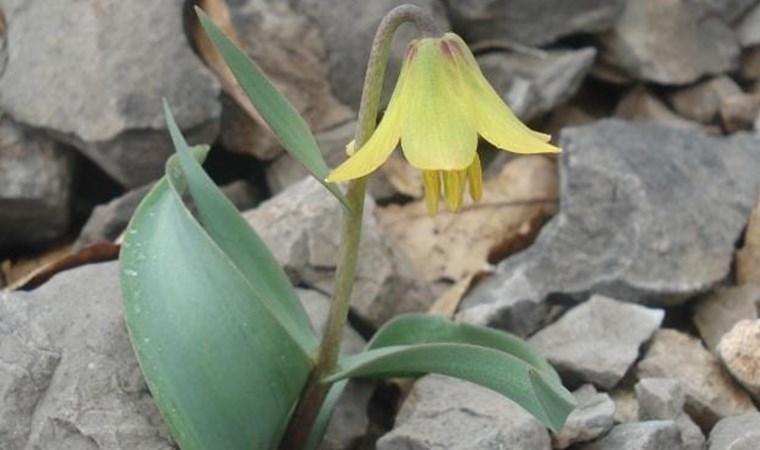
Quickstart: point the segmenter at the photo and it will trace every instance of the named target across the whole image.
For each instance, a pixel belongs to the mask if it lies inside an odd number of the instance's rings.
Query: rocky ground
[[[394,158],[372,179],[354,307],[344,351],[356,351],[377,327],[399,312],[429,310],[522,335],[556,367],[580,404],[559,433],[551,433],[514,404],[475,385],[439,376],[425,376],[412,385],[353,383],[342,401],[323,445],[324,450],[504,450],[699,450],[760,450],[760,205],[760,0],[420,0],[414,1],[467,40],[495,88],[525,121],[552,134],[565,151],[557,158],[516,157],[482,146],[488,180],[482,204],[431,219],[423,211],[419,175]],[[202,44],[184,1],[0,0],[0,284],[8,288],[0,296],[0,450],[154,450],[175,448],[155,408],[131,350],[121,312],[116,256],[119,236],[171,151],[159,99],[167,98],[184,133],[194,142],[214,143],[207,169],[267,242],[296,285],[316,328],[324,321],[338,242],[339,207],[270,137]],[[230,0],[227,26],[307,118],[330,165],[340,162],[354,130],[364,66],[375,27],[385,12],[403,1]],[[198,1],[219,20],[224,1]],[[394,75],[406,42],[400,38],[392,50]]]

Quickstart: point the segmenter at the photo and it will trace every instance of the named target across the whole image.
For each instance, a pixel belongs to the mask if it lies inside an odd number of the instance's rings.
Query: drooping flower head
[[[557,153],[560,149],[548,143],[550,136],[528,129],[513,113],[485,79],[474,57],[462,39],[453,33],[447,33],[439,38],[425,38],[413,41],[407,51],[398,80],[384,117],[368,141],[343,163],[331,172],[327,180],[331,182],[349,180],[364,176],[377,169],[388,157],[400,141],[404,155],[411,165],[423,171],[424,188],[427,207],[430,214],[437,214],[439,200],[442,194],[452,212],[458,210],[462,203],[463,193],[468,182],[471,197],[477,202],[482,194],[482,170],[477,152],[478,134],[497,148],[517,153]]]

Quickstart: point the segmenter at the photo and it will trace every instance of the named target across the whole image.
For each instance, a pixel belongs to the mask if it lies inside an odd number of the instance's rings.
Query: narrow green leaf
[[[560,377],[551,365],[519,338],[506,332],[464,323],[457,323],[438,315],[426,314],[407,314],[398,316],[384,326],[377,332],[368,345],[366,349],[373,349],[391,346],[430,343],[457,343],[468,344],[491,348],[513,355],[531,365],[556,384],[561,384]]]
[[[287,151],[307,168],[312,175],[335,195],[338,200],[345,204],[345,200],[339,189],[334,185],[325,181],[329,173],[329,169],[307,124],[298,112],[267,78],[257,64],[249,58],[247,54],[226,37],[223,33],[201,9],[196,6],[196,12],[203,28],[220,53],[243,90]]]
[[[166,101],[163,102],[167,124],[181,165],[181,170],[167,170],[170,182],[175,184],[180,179],[179,175],[183,174],[196,207],[202,224],[208,234],[248,280],[256,295],[257,300],[264,302],[302,347],[311,353],[316,351],[318,340],[312,329],[307,315],[286,275],[262,240],[241,216],[235,207],[213,182],[200,165],[191,155],[188,146],[177,125]]]
[[[139,207],[128,229],[121,253],[121,281],[126,321],[138,360],[156,402],[176,441],[183,450],[223,450],[276,449],[312,365],[309,355],[266,305],[258,301],[249,281],[195,220],[182,202],[180,191],[174,190],[166,178],[159,181]],[[172,159],[167,165],[172,168],[178,190],[184,186],[179,163]]]
[[[344,358],[340,363],[338,370],[324,381],[329,382],[358,377],[381,378],[436,373],[466,380],[493,390],[509,398],[533,415],[546,426],[555,431],[560,429],[575,404],[573,395],[556,383],[546,381],[545,377],[534,367],[523,360],[504,352],[495,349],[466,344],[438,343],[395,346],[379,348]]]
[[[328,425],[339,400],[349,380],[342,380],[332,384],[324,400],[321,408],[302,450],[317,450],[321,443]]]

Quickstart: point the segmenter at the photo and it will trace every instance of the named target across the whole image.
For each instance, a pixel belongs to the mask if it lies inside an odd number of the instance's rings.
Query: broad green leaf
[[[464,323],[457,323],[438,315],[426,314],[406,314],[395,318],[380,329],[368,344],[367,349],[374,349],[390,346],[432,343],[458,343],[475,345],[495,349],[512,355],[535,367],[541,373],[556,384],[561,384],[560,377],[551,365],[534,351],[522,340],[506,332]]]
[[[335,185],[325,181],[329,173],[329,169],[320,152],[317,144],[305,121],[298,112],[275,87],[255,62],[250,59],[247,54],[226,37],[223,33],[201,9],[196,6],[196,11],[203,28],[220,53],[243,90],[287,151],[307,168],[312,175],[335,195],[345,205],[344,196]]]
[[[173,159],[166,165],[172,168],[173,186],[167,177],[158,182],[141,204],[128,229],[121,253],[121,282],[125,314],[131,340],[141,367],[156,402],[176,441],[183,450],[223,450],[276,449],[312,365],[309,355],[265,301],[260,301],[250,281],[196,221],[183,203],[181,196],[185,181],[179,164]]]
[[[363,377],[380,378],[436,373],[466,380],[493,390],[509,398],[533,415],[546,426],[555,431],[561,428],[575,404],[573,396],[560,385],[547,380],[535,367],[514,356],[496,349],[467,344],[451,343],[431,343],[425,344],[382,347],[344,358],[340,363],[336,372],[327,378],[325,382],[333,382],[347,378]]]
[[[311,327],[309,320],[286,275],[264,243],[224,194],[217,187],[195,159],[191,156],[188,146],[177,125],[165,100],[164,106],[167,123],[178,158],[181,169],[176,171],[169,167],[170,182],[176,184],[180,174],[183,174],[198,212],[203,228],[249,282],[256,295],[257,301],[265,302],[299,344],[310,352],[316,351],[318,341]]]

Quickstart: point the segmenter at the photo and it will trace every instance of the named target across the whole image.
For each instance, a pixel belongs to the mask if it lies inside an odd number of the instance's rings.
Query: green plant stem
[[[315,365],[305,387],[298,405],[292,416],[280,446],[280,450],[301,450],[319,413],[330,385],[321,381],[334,370],[337,364],[341,339],[345,329],[356,272],[361,233],[367,177],[350,181],[345,195],[347,206],[343,212],[342,239],[338,255],[334,293],[326,326]],[[420,8],[412,5],[402,5],[391,10],[384,18],[379,26],[374,39],[364,85],[358,118],[357,132],[355,138],[355,148],[359,150],[375,130],[383,82],[393,35],[402,23],[413,22],[424,37],[440,35],[437,25],[427,13]]]

